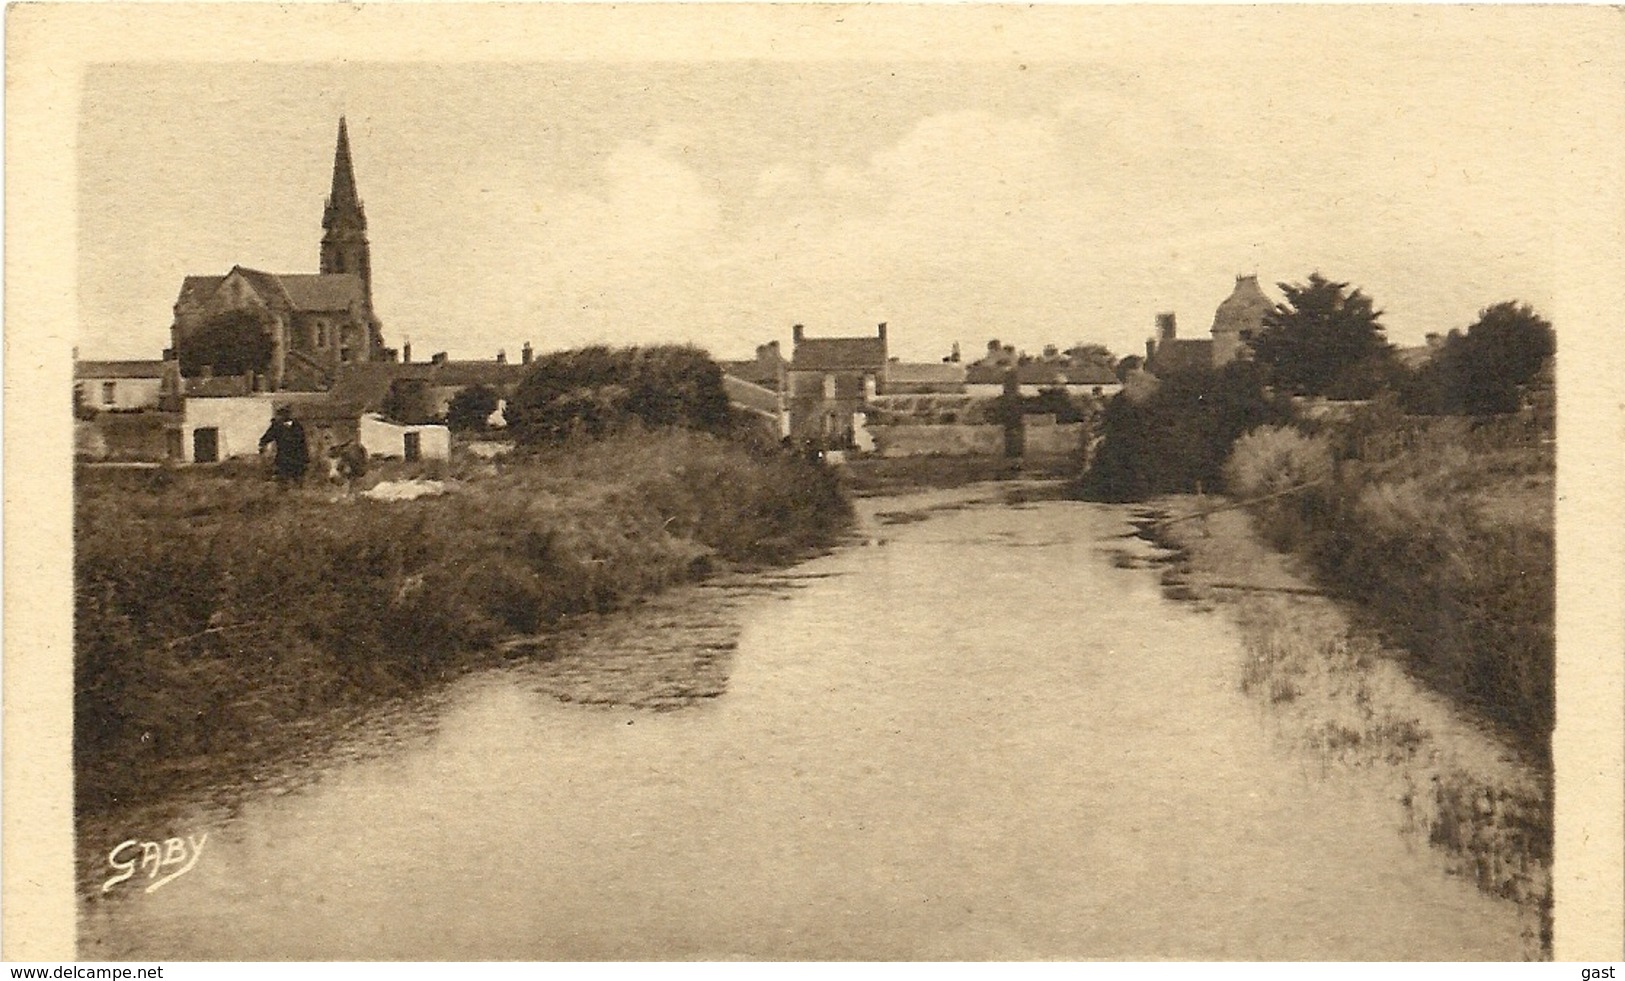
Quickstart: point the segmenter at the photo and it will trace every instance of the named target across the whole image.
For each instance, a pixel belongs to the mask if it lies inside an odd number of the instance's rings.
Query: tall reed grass
[[[720,438],[676,430],[625,434],[612,439],[558,447],[451,481],[445,496],[387,502],[315,491],[279,492],[251,474],[82,471],[75,491],[75,719],[76,803],[83,811],[162,791],[200,758],[264,743],[278,728],[333,708],[421,689],[479,663],[505,634],[540,631],[569,614],[609,610],[630,599],[707,573],[717,562],[766,565],[830,543],[851,517],[835,476],[791,455],[753,452]]]

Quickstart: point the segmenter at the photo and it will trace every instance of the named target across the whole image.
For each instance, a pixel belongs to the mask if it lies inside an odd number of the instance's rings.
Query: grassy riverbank
[[[850,519],[850,509],[832,473],[787,455],[754,453],[718,438],[677,431],[623,436],[548,450],[503,463],[467,461],[442,469],[447,493],[415,500],[381,501],[314,488],[282,493],[256,475],[213,470],[80,471],[75,501],[75,804],[83,813],[160,795],[227,761],[239,763],[276,750],[279,732],[325,712],[420,690],[489,660],[503,637],[542,632],[572,615],[602,611],[723,567],[778,564],[832,543]]]
[[[1542,936],[1529,938],[1535,951],[1549,945],[1551,833],[1551,774],[1507,736],[1494,733],[1459,704],[1419,683],[1407,669],[1408,654],[1385,646],[1342,605],[1320,592],[1303,560],[1267,548],[1255,519],[1243,510],[1227,510],[1201,518],[1149,525],[1145,534],[1175,551],[1163,581],[1172,595],[1201,603],[1231,607],[1240,623],[1246,659],[1237,678],[1238,686],[1269,707],[1268,715],[1282,738],[1331,767],[1341,765],[1380,771],[1389,779],[1396,803],[1396,823],[1439,848],[1450,870],[1474,881],[1484,891],[1513,900],[1540,914]],[[1156,500],[1157,513],[1178,518],[1220,504],[1221,500],[1180,497]]]

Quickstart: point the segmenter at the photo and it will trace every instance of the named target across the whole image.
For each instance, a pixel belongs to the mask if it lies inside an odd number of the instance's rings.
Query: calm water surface
[[[294,789],[243,791],[232,809],[182,805],[173,827],[127,829],[130,835],[209,833],[196,868],[160,890],[120,889],[82,904],[81,956],[99,959],[683,959],[690,958],[891,959],[1518,959],[1528,924],[1516,909],[1443,874],[1425,846],[1396,832],[1397,807],[1381,787],[1357,776],[1328,779],[1272,740],[1256,705],[1238,692],[1237,638],[1224,617],[1164,599],[1154,570],[1114,568],[1112,552],[1146,546],[1110,538],[1128,529],[1123,510],[1065,502],[936,510],[922,521],[892,522],[874,515],[926,502],[924,497],[867,502],[867,540],[783,573],[673,593],[571,640],[554,661],[522,660],[468,677],[408,711],[379,715],[313,763]],[[711,679],[716,697],[627,700],[591,677],[650,651]]]

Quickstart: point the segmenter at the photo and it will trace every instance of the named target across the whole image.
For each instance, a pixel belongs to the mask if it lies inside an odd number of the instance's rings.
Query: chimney
[[[448,357],[445,351],[434,353],[431,357],[431,364],[436,365],[442,365],[446,363]]]
[[[880,322],[877,329],[879,338],[883,343],[887,338],[887,322]]]
[[[987,348],[990,353],[997,354],[1001,349],[1000,342],[996,339],[991,339],[988,343]]]
[[[496,356],[496,363],[501,364],[506,364],[506,358],[505,349],[499,349]]]
[[[1439,348],[1443,345],[1444,339],[1442,335],[1437,332],[1428,332],[1425,336],[1425,341],[1428,348],[1435,350]]]
[[[1176,316],[1174,312],[1156,314],[1157,338],[1161,341],[1168,341],[1176,338]]]
[[[961,359],[961,353],[959,344],[956,340],[952,345],[950,356],[950,363],[960,363]]]
[[[767,346],[774,357],[780,357],[780,342],[776,339],[769,342]]]
[[[1146,352],[1145,359],[1146,364],[1148,367],[1154,356],[1157,344],[1156,338],[1148,338],[1145,343],[1145,350]]]
[[[402,352],[402,363],[410,363],[412,358],[411,353],[411,344],[409,338],[403,343]]]
[[[522,364],[529,365],[533,359],[533,348],[530,342],[528,340],[523,344],[521,354],[522,360]]]
[[[797,344],[801,343],[804,338],[804,326],[800,324],[794,324],[792,330],[793,342]]]

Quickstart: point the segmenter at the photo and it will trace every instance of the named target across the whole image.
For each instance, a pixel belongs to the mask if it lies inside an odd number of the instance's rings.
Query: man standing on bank
[[[308,454],[305,431],[301,423],[292,418],[291,410],[287,405],[277,409],[270,426],[258,442],[261,452],[269,444],[275,444],[275,478],[283,488],[302,483],[308,461]]]

